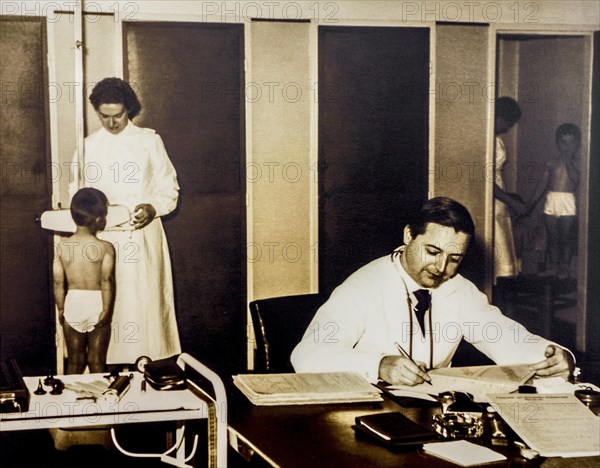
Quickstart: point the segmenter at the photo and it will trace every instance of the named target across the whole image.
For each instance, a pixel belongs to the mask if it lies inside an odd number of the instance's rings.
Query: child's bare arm
[[[507,192],[503,190],[496,184],[494,187],[494,197],[496,198],[511,208],[516,214],[521,215],[525,214],[528,208],[526,204],[523,200],[518,194],[514,193]]]
[[[55,301],[56,306],[58,310],[59,318],[60,323],[62,324],[64,317],[65,288],[65,273],[61,258],[59,254],[57,253],[54,259],[53,264],[53,289]]]
[[[101,270],[101,288],[103,308],[95,328],[99,328],[110,323],[113,309],[115,292],[115,251],[113,245],[107,242],[104,245],[106,250],[102,261]]]
[[[541,180],[540,180],[535,188],[533,193],[528,203],[529,207],[529,211],[532,211],[548,188],[550,180],[550,172],[551,170],[550,163],[547,163],[544,168]]]

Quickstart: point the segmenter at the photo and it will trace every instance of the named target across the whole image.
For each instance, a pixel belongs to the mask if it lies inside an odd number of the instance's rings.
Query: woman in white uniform
[[[111,205],[125,205],[132,214],[130,223],[123,225],[117,230],[106,230],[98,236],[113,243],[116,253],[116,291],[111,339],[108,351],[107,364],[130,364],[143,355],[156,359],[173,356],[181,352],[175,312],[171,264],[166,237],[160,217],[172,212],[177,204],[179,188],[175,170],[168,156],[161,138],[154,130],[137,127],[131,120],[139,114],[141,105],[134,91],[129,84],[118,78],[105,78],[93,88],[90,98],[103,126],[85,139],[84,164],[81,173],[82,186],[96,188],[105,193]],[[77,188],[72,184],[71,197]]]
[[[495,197],[494,234],[494,284],[498,276],[514,276],[519,274],[520,267],[516,252],[513,234],[513,230],[509,207],[519,213],[524,213],[526,209],[525,203],[518,199],[516,194],[506,193],[502,172],[507,160],[507,155],[504,143],[500,136],[505,133],[517,123],[521,116],[521,111],[516,101],[508,97],[501,97],[496,100],[495,109],[495,182],[494,193]]]

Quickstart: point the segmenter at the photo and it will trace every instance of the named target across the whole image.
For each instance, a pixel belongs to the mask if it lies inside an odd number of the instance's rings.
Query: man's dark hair
[[[130,84],[118,78],[110,77],[102,80],[95,85],[89,97],[89,99],[97,112],[101,104],[122,104],[127,111],[129,119],[132,119],[140,113],[142,106],[135,92]]]
[[[513,99],[509,97],[500,97],[496,99],[495,106],[495,115],[503,118],[507,124],[511,126],[517,123],[521,116],[521,110],[517,102]]]
[[[427,201],[422,207],[413,221],[409,225],[410,231],[413,238],[424,233],[428,223],[433,223],[448,227],[452,227],[458,232],[462,232],[467,234],[472,238],[475,232],[474,222],[468,210],[460,203],[448,197],[436,197]]]
[[[73,220],[77,226],[91,227],[95,226],[98,218],[106,216],[108,211],[108,201],[106,196],[102,191],[92,188],[82,188],[76,192],[71,201],[70,210]]]
[[[555,133],[555,136],[557,143],[563,135],[573,135],[577,142],[581,142],[581,132],[580,128],[576,125],[571,123],[564,123],[558,127]]]

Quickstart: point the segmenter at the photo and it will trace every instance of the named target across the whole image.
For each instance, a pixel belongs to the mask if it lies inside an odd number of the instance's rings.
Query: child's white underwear
[[[544,214],[557,217],[564,216],[576,216],[576,208],[575,197],[572,192],[557,192],[549,191],[546,197],[546,201],[544,207]]]
[[[99,318],[103,308],[102,298],[102,294],[100,290],[76,290],[68,290],[65,300],[64,309],[64,317],[71,327],[79,332],[83,333],[92,331]]]

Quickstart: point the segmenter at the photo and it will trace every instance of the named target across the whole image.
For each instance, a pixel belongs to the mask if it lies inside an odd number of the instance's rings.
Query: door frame
[[[504,27],[493,28],[493,39],[490,47],[494,49],[490,56],[491,67],[493,67],[493,85],[497,86],[496,78],[497,62],[497,46],[499,38],[509,36],[527,36],[564,37],[580,36],[588,42],[589,48],[588,69],[584,78],[586,87],[585,94],[588,98],[586,114],[587,118],[582,124],[582,138],[580,154],[582,165],[580,169],[581,174],[589,174],[591,151],[590,145],[591,141],[592,101],[592,74],[594,58],[594,31],[571,28],[559,31],[555,31],[541,28],[536,30]],[[588,348],[586,328],[593,323],[588,318],[588,264],[581,255],[578,260],[577,294],[576,343],[578,351],[585,352]],[[578,211],[578,252],[585,252],[587,257],[589,244],[588,229],[590,214],[590,177],[583,177],[580,181],[580,190],[587,195],[580,198],[581,205]],[[488,223],[491,230],[493,225],[493,217],[491,215]]]

